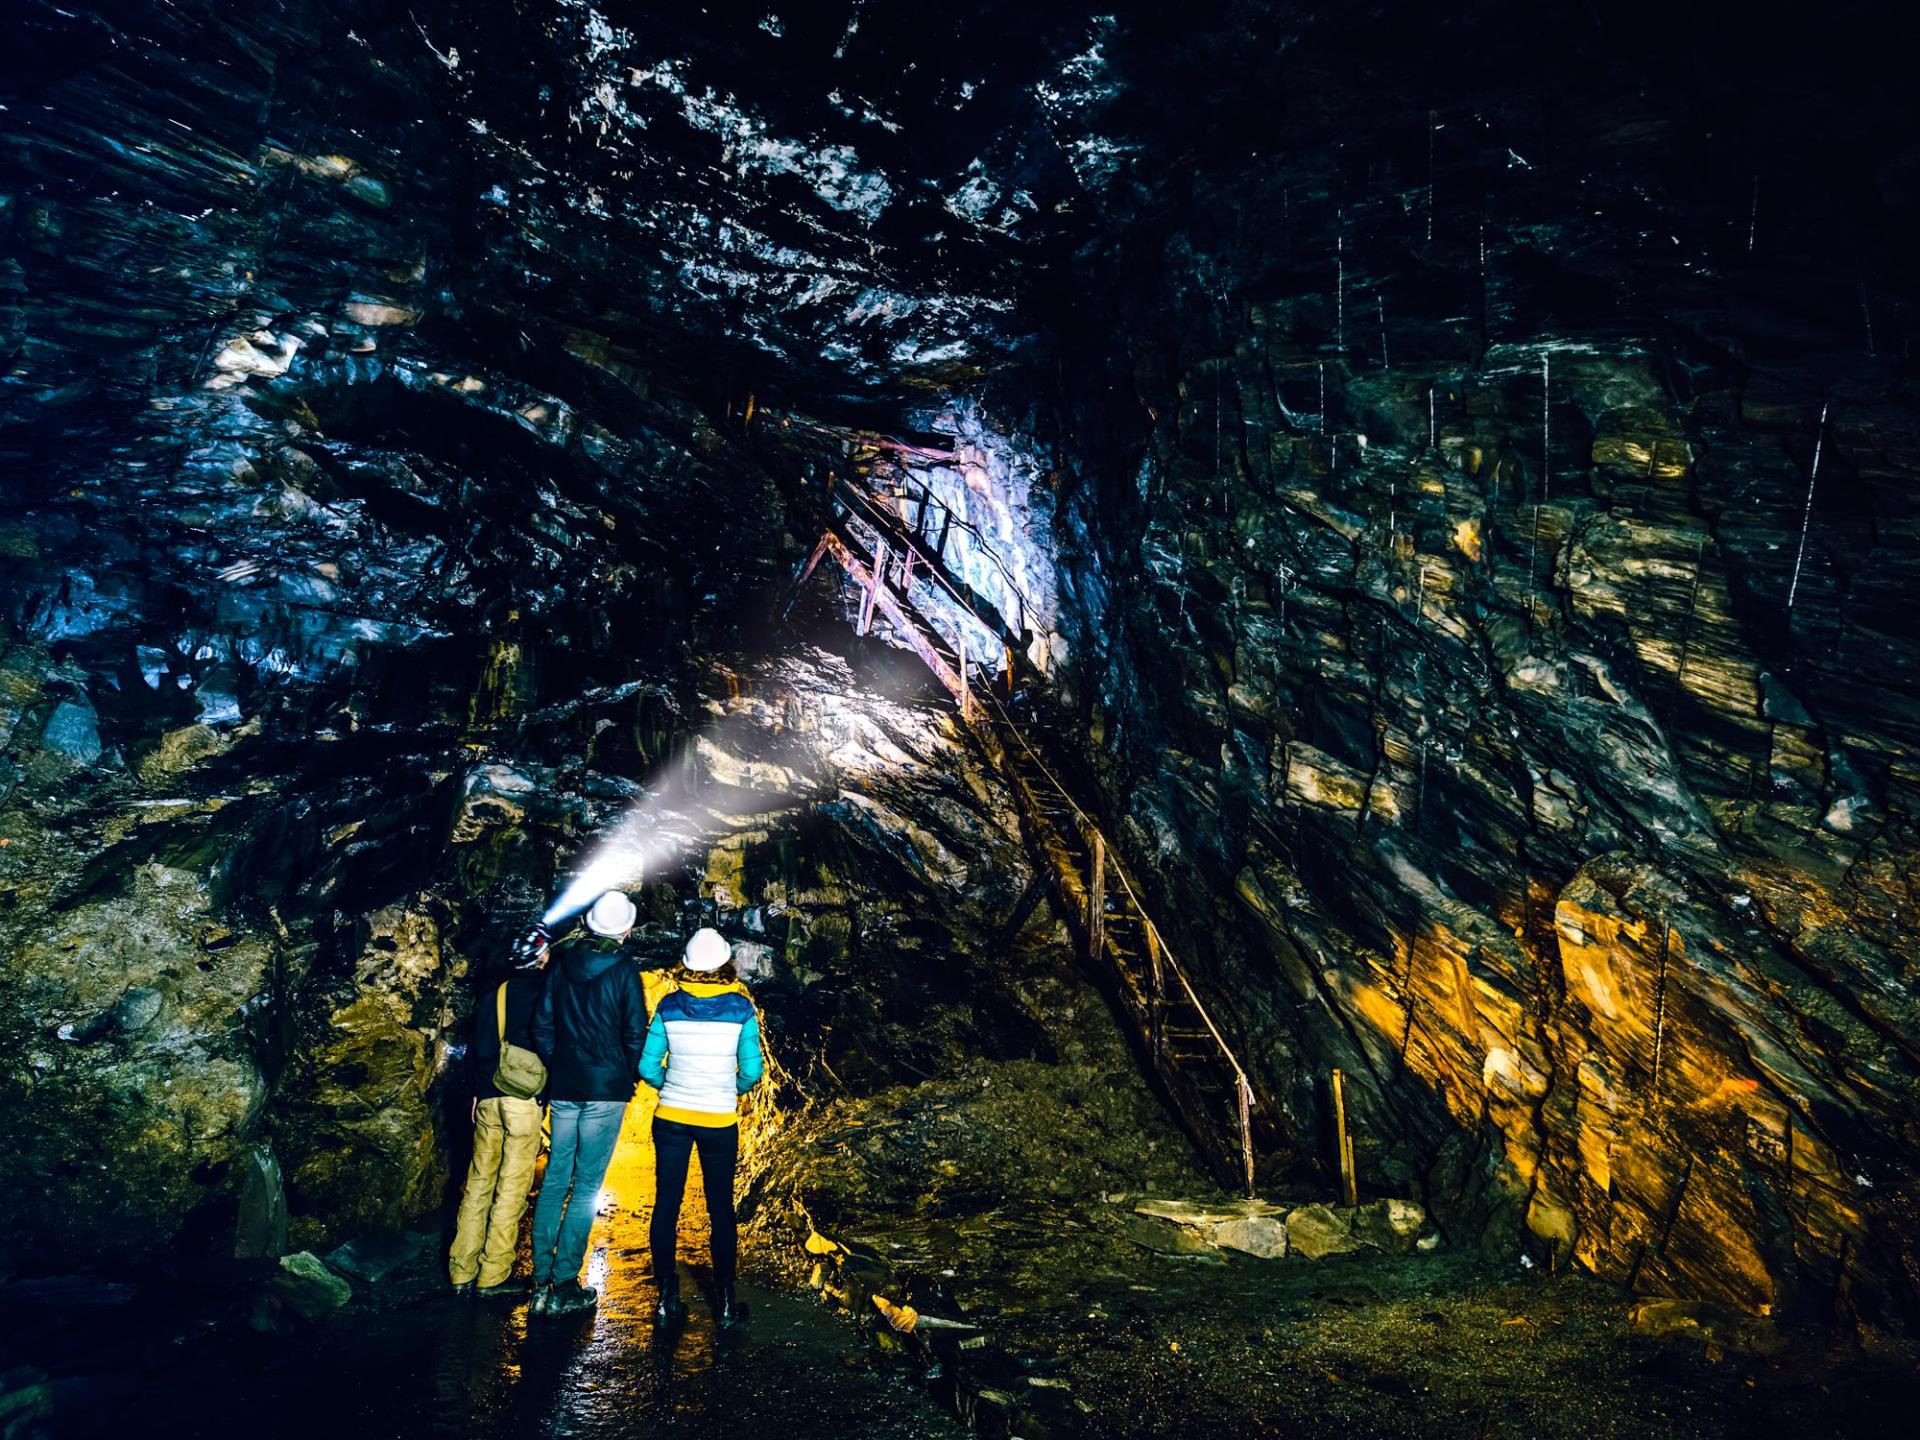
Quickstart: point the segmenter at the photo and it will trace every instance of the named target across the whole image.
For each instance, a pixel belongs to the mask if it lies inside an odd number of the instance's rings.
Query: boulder
[[[1286,1226],[1289,1251],[1309,1259],[1318,1259],[1328,1255],[1346,1253],[1359,1248],[1361,1242],[1352,1233],[1351,1214],[1328,1205],[1317,1203],[1297,1208],[1287,1215]]]
[[[1709,1358],[1717,1359],[1726,1352],[1763,1356],[1778,1355],[1785,1346],[1779,1331],[1765,1320],[1719,1305],[1703,1301],[1653,1297],[1636,1303],[1629,1312],[1629,1328],[1636,1334],[1650,1339],[1702,1346]]]
[[[1393,1253],[1407,1253],[1415,1247],[1426,1221],[1425,1209],[1413,1201],[1388,1197],[1360,1207],[1351,1212],[1353,1234],[1362,1244]]]
[[[1285,1222],[1272,1216],[1257,1215],[1232,1219],[1215,1226],[1212,1232],[1213,1242],[1221,1248],[1263,1259],[1283,1258],[1288,1252],[1288,1230]]]
[[[1219,1259],[1219,1249],[1190,1227],[1130,1216],[1123,1227],[1127,1238],[1143,1248],[1158,1254],[1177,1257]]]
[[[103,753],[96,712],[84,699],[60,701],[49,716],[41,735],[42,761],[36,768],[48,778],[75,773],[97,762]]]
[[[332,1272],[319,1257],[306,1250],[281,1258],[279,1271],[268,1282],[269,1295],[287,1311],[304,1319],[315,1319],[347,1305],[352,1297],[352,1288],[346,1280]]]

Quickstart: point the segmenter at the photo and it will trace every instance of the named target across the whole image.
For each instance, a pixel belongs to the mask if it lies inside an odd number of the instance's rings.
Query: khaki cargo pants
[[[535,1172],[542,1122],[542,1106],[532,1100],[501,1097],[479,1101],[472,1161],[466,1180],[449,1262],[450,1279],[457,1285],[477,1279],[481,1288],[503,1284],[511,1274],[520,1224]]]

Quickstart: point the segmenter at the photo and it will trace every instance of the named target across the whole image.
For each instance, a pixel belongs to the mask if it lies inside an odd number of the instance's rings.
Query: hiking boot
[[[547,1293],[547,1315],[560,1315],[593,1309],[597,1304],[599,1291],[595,1288],[581,1285],[576,1279],[552,1286]]]
[[[662,1326],[676,1324],[685,1319],[688,1312],[677,1293],[663,1292],[655,1310],[655,1323]]]
[[[727,1329],[743,1322],[747,1317],[749,1306],[737,1298],[733,1285],[722,1286],[714,1313],[716,1323],[720,1328]]]
[[[520,1297],[527,1293],[527,1286],[510,1279],[494,1285],[479,1286],[473,1292],[479,1299],[490,1300]]]
[[[533,1289],[533,1295],[529,1312],[531,1316],[544,1316],[552,1313],[551,1304],[551,1287],[536,1284]]]
[[[464,1282],[452,1282],[451,1287],[451,1294],[458,1299],[471,1298],[475,1292],[475,1283],[472,1279]]]

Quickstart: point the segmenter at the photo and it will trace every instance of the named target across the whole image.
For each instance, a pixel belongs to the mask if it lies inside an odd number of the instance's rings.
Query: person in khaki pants
[[[503,1092],[496,1083],[503,1041],[530,1051],[532,1018],[544,984],[539,972],[516,972],[500,985],[483,992],[484,1000],[476,1009],[467,1056],[468,1073],[474,1092],[474,1146],[449,1259],[449,1275],[455,1293],[493,1298],[523,1291],[509,1281],[522,1217],[534,1176],[543,1120],[542,1097],[521,1098]]]

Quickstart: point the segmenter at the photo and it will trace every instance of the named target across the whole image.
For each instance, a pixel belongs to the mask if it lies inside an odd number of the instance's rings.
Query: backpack
[[[512,1098],[531,1099],[538,1095],[547,1082],[546,1066],[537,1052],[509,1043],[506,1038],[506,983],[498,988],[496,1000],[497,1022],[500,1043],[499,1058],[491,1083],[504,1095]]]

